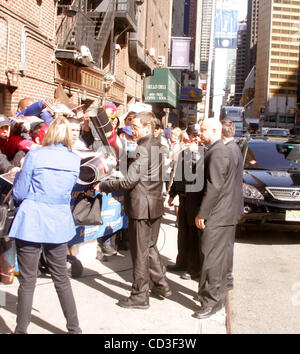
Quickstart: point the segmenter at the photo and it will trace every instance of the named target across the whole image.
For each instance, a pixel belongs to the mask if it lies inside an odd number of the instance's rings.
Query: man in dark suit
[[[202,186],[190,192],[188,187],[197,187],[195,179],[201,177],[199,169],[203,170],[203,148],[200,144],[199,137],[201,127],[197,124],[188,126],[187,131],[190,140],[188,145],[179,155],[174,177],[169,193],[168,205],[171,206],[175,196],[179,195],[178,228],[178,237],[177,242],[178,248],[178,252],[175,265],[171,265],[167,266],[167,270],[172,271],[185,271],[181,276],[182,279],[197,279],[200,273],[202,260],[199,251],[199,239],[198,230],[195,224],[195,218],[199,205],[199,195]]]
[[[119,307],[145,309],[149,308],[149,295],[150,279],[154,285],[151,290],[152,294],[161,298],[169,297],[172,294],[165,275],[166,270],[161,261],[159,253],[156,245],[160,227],[161,217],[164,211],[162,193],[162,147],[159,140],[153,135],[154,127],[155,129],[154,116],[151,112],[143,112],[136,114],[131,123],[132,132],[137,142],[136,158],[130,163],[125,179],[112,181],[113,180],[100,182],[97,189],[101,192],[109,192],[125,191],[125,212],[129,218],[129,243],[133,264],[133,281],[131,294],[129,298],[118,302]]]
[[[235,131],[235,127],[234,123],[230,120],[221,120],[222,128],[222,139],[224,143],[228,148],[231,152],[234,160],[234,164],[236,169],[235,174],[236,191],[235,195],[236,197],[235,204],[237,208],[237,212],[238,216],[242,215],[244,210],[243,193],[243,185],[242,187],[243,179],[243,157],[241,153],[240,149],[237,144],[234,140]],[[233,253],[235,238],[236,228],[236,224],[228,244],[228,261],[227,284],[227,289],[230,290],[233,288],[233,277],[232,273],[233,269]]]
[[[221,138],[221,134],[222,126],[219,120],[212,118],[203,121],[201,128],[201,141],[206,145],[207,149],[204,159],[204,187],[202,192],[200,208],[195,219],[196,226],[202,231],[201,240],[201,250],[204,257],[201,276],[199,283],[198,298],[202,305],[199,311],[195,312],[193,316],[199,319],[209,317],[224,306],[226,294],[227,254],[228,243],[233,231],[234,225],[236,224],[237,214],[235,203],[235,168],[231,152],[224,144]]]

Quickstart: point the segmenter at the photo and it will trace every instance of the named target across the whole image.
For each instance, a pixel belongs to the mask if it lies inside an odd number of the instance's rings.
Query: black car
[[[244,202],[244,214],[240,222],[240,229],[250,224],[260,224],[269,225],[280,224],[279,230],[287,229],[300,230],[300,141],[281,141],[269,139],[252,139],[242,139],[237,143],[240,145],[244,160],[243,186]]]

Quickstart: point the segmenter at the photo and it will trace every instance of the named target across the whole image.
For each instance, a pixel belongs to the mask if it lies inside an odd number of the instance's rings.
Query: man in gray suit
[[[162,193],[162,154],[163,150],[160,142],[153,134],[155,126],[154,120],[155,116],[150,112],[142,112],[136,114],[131,123],[132,132],[137,142],[136,158],[130,163],[125,179],[121,180],[110,180],[101,182],[95,189],[106,193],[121,191],[125,191],[125,212],[129,218],[129,246],[133,263],[133,281],[131,294],[129,298],[118,302],[119,307],[145,309],[149,308],[149,297],[150,279],[154,285],[151,290],[152,294],[161,298],[169,297],[172,294],[165,275],[166,270],[161,261],[159,253],[156,245],[160,227],[161,217],[164,211]]]
[[[211,118],[203,121],[201,128],[201,141],[206,145],[207,149],[204,159],[204,187],[202,191],[201,202],[195,221],[196,226],[202,231],[201,240],[201,250],[204,258],[198,292],[198,298],[202,305],[199,311],[195,312],[192,316],[200,319],[209,317],[224,306],[226,294],[227,294],[226,286],[227,262],[227,251],[228,243],[233,231],[234,225],[236,224],[237,214],[235,203],[235,168],[232,155],[228,148],[224,144],[221,138],[221,134],[222,126],[219,120]]]
[[[222,139],[225,145],[228,147],[232,154],[234,160],[234,164],[236,169],[235,175],[236,187],[236,198],[235,203],[237,208],[237,212],[238,216],[242,215],[244,211],[243,193],[243,189],[242,185],[243,181],[243,157],[241,153],[240,149],[237,144],[234,140],[235,131],[235,127],[234,123],[230,120],[221,120],[222,128]],[[227,289],[230,290],[233,288],[233,274],[232,276],[233,268],[233,253],[235,238],[236,228],[236,224],[228,244],[228,261],[227,284]]]

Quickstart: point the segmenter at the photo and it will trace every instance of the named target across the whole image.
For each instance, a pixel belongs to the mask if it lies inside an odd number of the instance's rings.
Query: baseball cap
[[[144,112],[152,112],[152,107],[151,105],[140,102],[137,102],[133,104],[130,104],[128,108],[129,108],[129,112],[139,113]]]
[[[10,121],[5,115],[1,114],[0,115],[0,127],[5,126],[11,126],[11,122]]]
[[[146,104],[142,102],[137,102],[133,104],[130,104],[128,107],[129,110],[120,117],[120,121],[122,121],[126,119],[127,115],[131,112],[135,113],[148,112],[152,112],[152,106],[148,104]]]
[[[130,136],[134,136],[133,135],[132,131],[131,126],[126,126],[124,127],[120,130]]]

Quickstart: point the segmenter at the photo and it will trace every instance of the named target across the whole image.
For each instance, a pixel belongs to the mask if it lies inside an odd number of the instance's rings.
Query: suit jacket
[[[234,139],[226,144],[226,147],[231,151],[236,169],[235,179],[236,181],[236,201],[235,201],[237,208],[238,215],[242,215],[244,211],[243,189],[243,157],[240,150]]]
[[[108,193],[120,191],[125,191],[125,212],[131,219],[154,219],[162,216],[164,211],[162,193],[162,162],[161,147],[160,141],[151,134],[139,139],[136,152],[136,157],[129,166],[125,180],[111,180],[100,182],[100,190]]]
[[[195,225],[195,217],[197,213],[200,203],[201,190],[190,192],[187,187],[190,186],[195,185],[195,180],[192,180],[190,173],[194,175],[199,172],[199,168],[196,167],[198,163],[203,163],[203,159],[198,161],[196,160],[196,156],[187,148],[180,153],[173,181],[169,193],[170,197],[175,197],[176,195],[180,195],[185,197],[185,201],[184,205],[186,209],[187,221],[189,225]],[[189,171],[188,176],[188,181],[186,178],[186,169],[190,170]]]
[[[237,220],[237,209],[235,203],[235,168],[233,158],[231,152],[224,144],[222,140],[218,140],[210,149],[206,151],[204,161],[204,186],[201,200],[201,204],[197,215],[206,220],[206,226],[223,226],[236,224]]]

